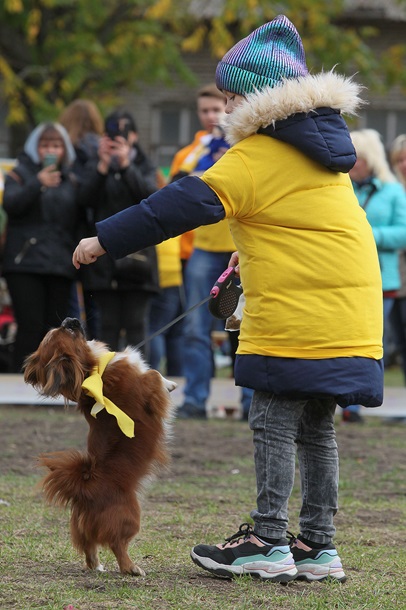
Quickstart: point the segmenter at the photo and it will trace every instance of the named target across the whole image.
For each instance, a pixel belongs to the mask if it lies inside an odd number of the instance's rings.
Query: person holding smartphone
[[[95,223],[105,219],[117,212],[137,204],[157,190],[157,170],[145,154],[139,144],[136,124],[131,114],[123,110],[117,110],[105,118],[105,132],[99,142],[97,158],[89,161],[84,169],[79,190],[81,202],[88,207],[92,234],[96,235]],[[114,350],[119,349],[122,341],[135,346],[145,338],[149,303],[152,296],[159,291],[159,282],[156,251],[154,246],[121,261],[102,260],[92,268],[83,269],[82,281],[85,297],[93,299],[99,313],[98,339],[105,342]]]
[[[11,372],[20,373],[25,357],[36,349],[46,332],[52,327],[58,326],[68,313],[69,297],[72,284],[77,275],[71,264],[71,250],[78,238],[79,208],[77,194],[77,185],[70,168],[75,158],[74,150],[66,130],[59,123],[42,123],[35,128],[26,141],[23,152],[18,156],[16,166],[6,175],[3,204],[8,220],[3,261],[3,274],[7,283],[17,324],[17,331],[13,354]]]

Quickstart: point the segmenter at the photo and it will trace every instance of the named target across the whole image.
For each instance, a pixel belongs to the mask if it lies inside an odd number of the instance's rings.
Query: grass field
[[[45,505],[38,484],[40,473],[35,470],[34,457],[43,451],[84,446],[87,429],[84,421],[75,412],[39,407],[0,407],[0,610],[61,610],[70,604],[77,610],[320,610],[325,609],[390,610],[406,608],[406,484],[405,425],[391,426],[371,416],[364,425],[342,425],[337,415],[337,432],[341,459],[340,510],[336,518],[337,535],[335,540],[348,577],[346,584],[292,582],[285,586],[242,578],[235,580],[218,579],[197,568],[190,560],[189,549],[198,542],[216,543],[237,531],[240,523],[247,521],[255,500],[251,434],[246,423],[237,421],[175,422],[171,467],[154,482],[145,494],[141,532],[131,546],[131,554],[147,575],[141,578],[119,575],[113,555],[108,550],[102,552],[102,560],[108,571],[94,574],[82,570],[82,560],[72,548],[69,539],[69,513]],[[290,530],[296,533],[299,505],[299,490],[297,481],[290,508]]]
[[[399,366],[392,366],[385,370],[385,387],[400,387],[404,386],[403,373]]]

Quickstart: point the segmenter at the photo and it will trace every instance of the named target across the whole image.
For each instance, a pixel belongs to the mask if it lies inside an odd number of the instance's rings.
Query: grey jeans
[[[255,522],[254,533],[271,538],[284,538],[288,525],[288,503],[294,483],[296,458],[297,453],[299,464],[302,501],[299,521],[300,533],[309,540],[321,544],[328,544],[335,533],[333,518],[337,511],[339,470],[338,465],[338,453],[334,425],[334,416],[336,404],[333,398],[296,400],[256,391],[253,397],[249,417],[250,428],[253,432],[257,486],[257,509],[252,511],[251,516]]]

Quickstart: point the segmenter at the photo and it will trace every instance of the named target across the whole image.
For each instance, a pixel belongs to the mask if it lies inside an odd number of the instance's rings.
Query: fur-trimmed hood
[[[339,111],[343,114],[351,115],[356,114],[357,109],[364,103],[359,96],[362,87],[350,79],[331,71],[314,75],[309,75],[296,79],[285,80],[284,84],[274,88],[268,87],[247,96],[247,102],[240,105],[230,115],[226,115],[223,125],[227,140],[231,146],[243,139],[257,132],[260,127],[264,128],[298,113],[310,113],[321,107],[328,107]]]
[[[354,115],[364,102],[359,97],[362,87],[351,79],[331,72],[309,75],[294,79],[285,80],[283,84],[274,88],[268,87],[247,96],[247,102],[236,107],[231,114],[226,115],[223,123],[226,139],[231,146],[256,133],[261,133],[283,141],[296,147],[310,157],[332,170],[348,172],[355,163],[355,152],[342,114]]]

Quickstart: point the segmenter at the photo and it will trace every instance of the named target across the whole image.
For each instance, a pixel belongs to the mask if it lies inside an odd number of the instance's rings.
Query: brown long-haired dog
[[[43,395],[54,397],[61,395],[68,401],[78,402],[77,407],[89,423],[89,429],[86,452],[71,450],[44,454],[39,457],[39,464],[50,469],[42,483],[47,501],[62,507],[70,506],[71,512],[71,537],[74,546],[85,555],[87,568],[103,570],[98,554],[99,546],[108,546],[116,556],[121,573],[144,575],[143,570],[133,563],[128,554],[128,545],[140,529],[140,506],[136,494],[143,480],[154,472],[156,466],[168,464],[168,457],[166,439],[171,416],[171,406],[168,392],[175,388],[176,384],[165,379],[157,371],[148,369],[139,352],[130,348],[113,356],[99,378],[102,389],[102,400],[106,399],[106,409],[81,386],[93,377],[92,373],[109,351],[105,344],[94,341],[86,341],[81,324],[77,319],[67,318],[60,327],[49,331],[36,351],[26,359],[24,366],[24,380]],[[134,437],[120,429],[122,418],[132,425]],[[112,403],[116,411],[112,415],[107,411]]]

